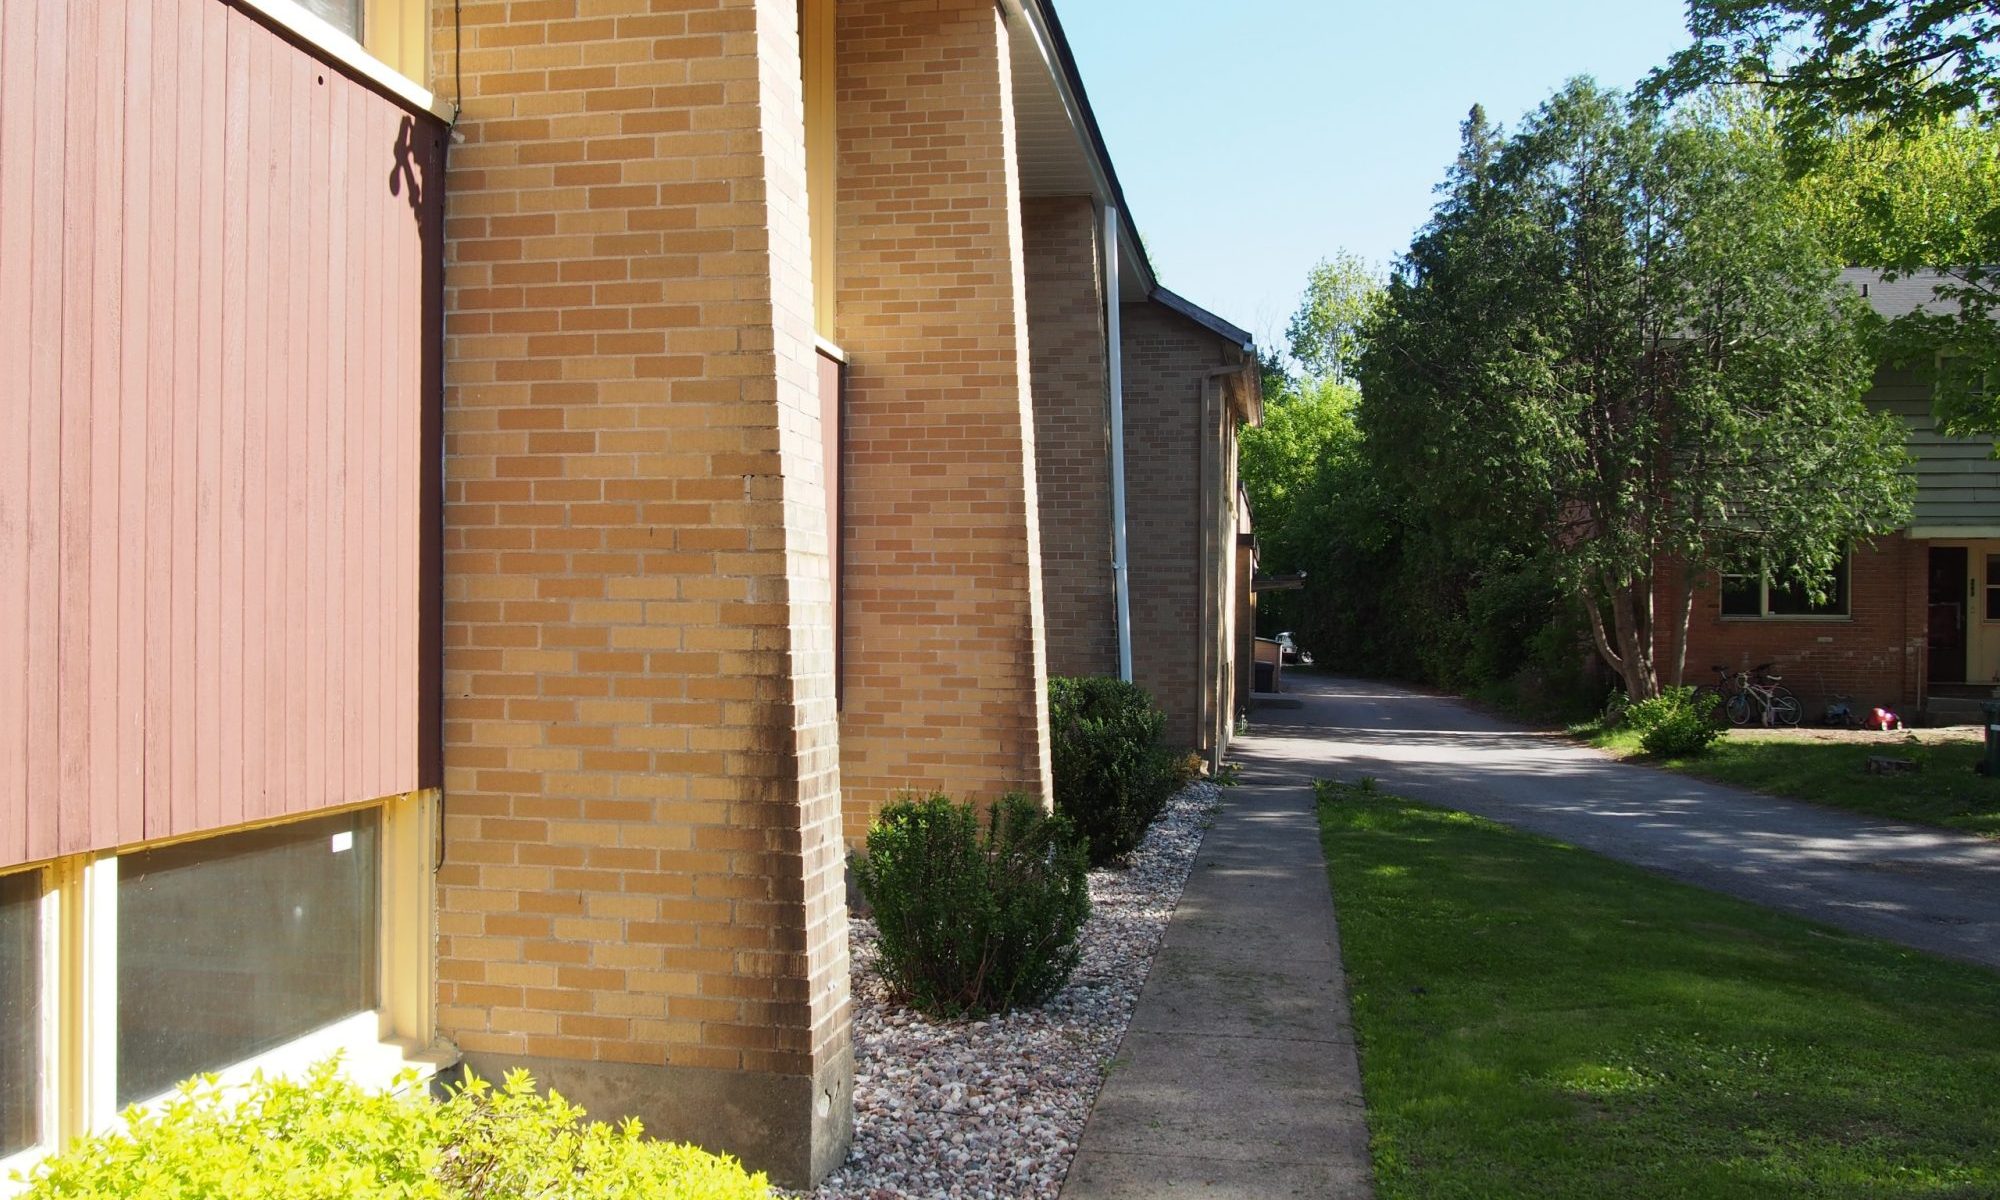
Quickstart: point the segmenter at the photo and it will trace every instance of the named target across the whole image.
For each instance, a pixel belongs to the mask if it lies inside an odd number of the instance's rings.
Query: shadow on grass
[[[1724,738],[1702,756],[1653,761],[1657,765],[1705,779],[1864,814],[2000,838],[2000,782],[1977,774],[1972,770],[1985,751],[1974,742],[1911,744],[1890,736],[1878,742],[1815,741],[1753,735]],[[1597,732],[1588,739],[1598,746],[1621,754],[1637,751],[1636,737],[1622,732]],[[1908,773],[1870,774],[1867,760],[1879,756],[1910,760],[1918,769]]]

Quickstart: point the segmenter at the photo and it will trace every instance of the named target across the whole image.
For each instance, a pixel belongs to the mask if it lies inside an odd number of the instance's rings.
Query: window
[[[28,871],[0,877],[0,1158],[13,1155],[42,1143],[43,1041],[41,901],[42,872]]]
[[[121,1105],[159,1095],[190,1075],[227,1066],[378,1005],[378,812],[371,808],[119,856],[117,870],[117,1100]]]
[[[1839,560],[1825,586],[1823,600],[1814,602],[1804,582],[1799,580],[1773,581],[1767,573],[1726,573],[1722,575],[1721,615],[1730,618],[1835,618],[1849,616],[1850,555]]]
[[[302,8],[358,41],[362,38],[363,29],[362,16],[362,0],[297,0]]]
[[[1985,619],[1989,621],[2000,621],[2000,555],[1988,555],[1986,559],[1985,588]]]
[[[43,1150],[113,1123],[122,1107],[152,1101],[196,1073],[241,1080],[255,1070],[290,1073],[340,1053],[344,1071],[366,1085],[386,1085],[405,1068],[438,1064],[426,1052],[433,1034],[435,792],[423,792],[257,828],[224,831],[185,842],[60,858],[40,868],[0,876],[0,1170],[26,1169]]]

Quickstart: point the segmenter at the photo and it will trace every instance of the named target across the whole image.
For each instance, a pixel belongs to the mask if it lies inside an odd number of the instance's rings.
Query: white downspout
[[[1119,211],[1108,203],[1104,208],[1104,243],[1108,381],[1114,590],[1120,679],[1130,683],[1134,678],[1131,639],[1126,514],[1125,457],[1123,437],[1121,301],[1119,287]]]

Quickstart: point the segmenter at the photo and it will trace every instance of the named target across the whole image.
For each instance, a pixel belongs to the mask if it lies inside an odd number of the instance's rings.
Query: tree
[[[1342,251],[1312,267],[1302,301],[1286,330],[1291,352],[1307,378],[1349,382],[1360,348],[1361,329],[1383,291],[1377,272],[1366,260],[1350,252]]]
[[[1823,589],[1848,540],[1896,529],[1909,510],[1901,423],[1861,403],[1874,371],[1865,305],[1837,282],[1837,263],[1788,206],[1789,186],[1778,144],[1699,108],[1669,121],[1580,79],[1559,92],[1504,141],[1474,118],[1463,129],[1465,143],[1433,217],[1398,266],[1360,357],[1361,425],[1375,458],[1431,523],[1462,538],[1538,546],[1545,571],[1583,604],[1598,651],[1637,699],[1681,678],[1694,587],[1713,571],[1747,562]]]
[[[1689,0],[1689,28],[1697,40],[1649,78],[1641,91],[1654,98],[1679,99],[1720,83],[1752,84],[1767,98],[1796,172],[1836,185],[1856,185],[1855,207],[1842,214],[1835,195],[1831,215],[1859,236],[1846,240],[1847,263],[1882,268],[1892,276],[1923,269],[1939,270],[1937,311],[1901,318],[1890,331],[1892,354],[1932,379],[1940,429],[1959,436],[2000,435],[2000,357],[2000,204],[1993,199],[1993,119],[2000,110],[2000,3],[1995,0]]]
[[[1807,151],[1825,141],[1845,116],[1879,117],[1887,130],[1917,129],[1945,116],[1992,110],[2000,100],[2000,7],[1994,0],[1689,0],[1689,28],[1696,41],[1648,79],[1641,91],[1650,98],[1684,98],[1717,83],[1742,82],[1761,87],[1775,99],[1788,146]]]

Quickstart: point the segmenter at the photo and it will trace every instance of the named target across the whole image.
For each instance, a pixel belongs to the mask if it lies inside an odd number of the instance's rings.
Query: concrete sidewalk
[[[1203,845],[1123,1044],[1088,1122],[1061,1196],[1066,1200],[1337,1198],[1372,1197],[1368,1140],[1333,907],[1320,845],[1310,779],[1283,767],[1284,756],[1268,738],[1244,737],[1231,755],[1244,766],[1244,785],[1224,791],[1224,806]]]

